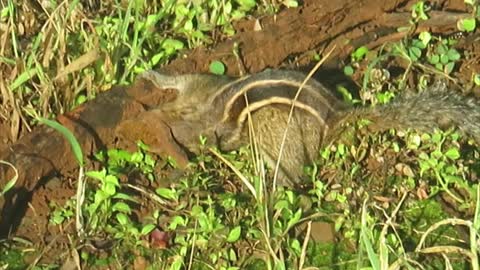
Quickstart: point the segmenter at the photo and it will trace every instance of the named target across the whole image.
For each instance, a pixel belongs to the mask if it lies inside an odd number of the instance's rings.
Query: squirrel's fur
[[[207,137],[207,141],[218,146],[223,150],[231,150],[249,142],[248,118],[251,117],[254,136],[263,158],[273,168],[279,156],[281,143],[283,138],[292,104],[300,86],[306,77],[303,73],[292,71],[267,70],[260,73],[239,78],[234,78],[223,76],[194,74],[188,75],[170,76],[151,71],[143,74],[142,78],[152,81],[161,89],[173,88],[178,90],[178,97],[172,102],[158,108],[167,118],[170,124],[173,136],[179,143],[193,153],[197,153],[200,135]],[[280,184],[287,185],[300,182],[303,166],[310,163],[316,158],[321,147],[339,137],[348,123],[354,123],[360,119],[368,119],[371,123],[368,128],[375,131],[412,128],[425,131],[443,127],[456,126],[462,131],[472,136],[476,141],[480,141],[480,104],[475,98],[469,98],[449,90],[441,83],[436,84],[428,90],[415,94],[402,96],[387,104],[373,107],[351,107],[336,97],[318,81],[309,78],[297,98],[288,130],[280,164]]]

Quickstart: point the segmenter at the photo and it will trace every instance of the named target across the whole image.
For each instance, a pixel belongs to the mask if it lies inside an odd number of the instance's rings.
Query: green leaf
[[[238,260],[237,255],[235,252],[235,249],[231,248],[230,250],[229,248],[228,254],[229,252],[228,258],[230,261],[235,262]],[[240,270],[240,268],[238,267],[229,267],[225,270]]]
[[[480,74],[476,73],[475,75],[474,73],[473,79],[473,83],[474,81],[475,85],[480,86]]]
[[[339,85],[338,85],[336,89],[342,96],[344,101],[347,101],[349,103],[353,103],[353,97],[349,90],[343,86]]]
[[[183,17],[188,15],[189,11],[189,9],[183,4],[177,4],[175,7],[175,14],[180,17]]]
[[[432,38],[431,34],[428,32],[424,31],[419,34],[419,38],[421,41],[425,46],[428,45],[428,44]]]
[[[141,231],[141,235],[146,235],[148,234],[156,228],[156,225],[152,224],[148,224],[144,226],[143,227]]]
[[[421,49],[420,49],[416,47],[410,47],[409,50],[409,55],[412,60],[412,61],[416,61],[417,60],[421,57],[421,53],[422,53]]]
[[[201,230],[208,231],[212,228],[212,224],[210,219],[209,219],[205,213],[200,213],[197,217],[198,224],[200,225]]]
[[[284,209],[287,209],[289,206],[289,204],[287,200],[280,200],[274,205],[274,209],[278,211],[280,211]]]
[[[124,193],[119,193],[115,194],[113,198],[123,200],[129,201],[135,203],[139,203],[137,199],[133,197],[131,197],[131,196]]]
[[[242,10],[244,11],[248,11],[256,6],[256,1],[254,0],[236,0],[236,2],[240,5]]]
[[[431,152],[430,156],[434,159],[431,161],[434,161],[436,163],[438,160],[439,159],[443,156],[443,153],[438,149],[434,150],[433,152]]]
[[[193,30],[193,24],[192,20],[189,20],[185,22],[183,29],[188,32]]]
[[[288,7],[289,8],[293,8],[298,7],[298,1],[294,0],[286,0],[285,2],[284,0],[284,5]]]
[[[412,17],[416,19],[418,18],[420,20],[428,20],[428,17],[425,12],[425,3],[422,1],[420,1],[413,5],[412,6]]]
[[[287,228],[290,228],[294,226],[300,219],[302,214],[302,210],[300,209],[298,209],[295,213],[293,217],[288,221]]]
[[[204,212],[202,207],[198,205],[194,205],[192,208],[191,213],[191,215],[195,217],[200,215]]]
[[[444,64],[444,65],[448,63],[449,63],[449,59],[448,55],[444,54],[441,54],[440,57],[440,63]]]
[[[144,25],[147,30],[155,26],[155,25],[162,16],[159,14],[152,14],[148,15]]]
[[[286,194],[289,203],[292,204],[294,203],[295,195],[291,190],[287,190],[286,192],[285,190],[285,196]]]
[[[426,44],[422,41],[418,39],[413,39],[412,44],[412,46],[420,49],[424,49],[426,48]]]
[[[129,223],[129,217],[122,213],[118,213],[116,216],[117,220],[120,224],[124,226]]]
[[[301,253],[302,248],[299,240],[297,239],[293,239],[291,243],[290,242],[290,246],[297,254],[298,257]]]
[[[217,75],[223,75],[225,72],[225,67],[223,63],[220,61],[216,60],[212,62],[209,67],[210,72]]]
[[[446,54],[448,50],[447,46],[443,44],[439,44],[436,48],[437,53],[441,55],[444,54]]]
[[[115,185],[110,183],[106,183],[104,186],[103,190],[104,190],[107,195],[112,196],[116,193],[116,189]]]
[[[418,135],[414,135],[410,137],[409,138],[407,142],[407,148],[410,149],[418,149],[421,143],[421,137]]]
[[[453,175],[446,175],[442,174],[443,177],[445,182],[448,183],[461,183],[463,179],[460,177]]]
[[[0,17],[2,20],[7,18],[9,15],[9,9],[8,7],[4,7],[0,12]]]
[[[99,180],[103,181],[105,179],[106,175],[106,170],[104,169],[101,170],[103,171],[89,171],[85,173],[86,175],[86,176]]]
[[[344,156],[346,152],[345,145],[343,144],[339,144],[337,147],[337,152],[338,152],[340,156]]]
[[[359,61],[363,59],[368,52],[369,51],[367,47],[366,46],[362,46],[358,48],[352,53],[352,59],[353,57],[354,61]]]
[[[178,270],[182,269],[183,263],[184,258],[181,256],[177,256],[176,255],[175,260],[171,265],[169,269],[172,270]]]
[[[185,226],[186,224],[186,220],[181,216],[174,216],[171,220],[169,225],[168,228],[168,229],[172,230],[176,230],[177,226]]]
[[[173,189],[163,188],[158,188],[157,190],[156,188],[156,193],[160,196],[166,199],[173,200],[177,200],[178,195],[177,197],[176,191],[172,190]]]
[[[150,60],[150,64],[153,66],[157,65],[160,61],[162,59],[165,57],[165,53],[166,52],[162,51],[158,53],[153,56],[152,57]]]
[[[230,231],[226,241],[231,243],[235,242],[240,238],[241,232],[241,228],[240,226],[236,226],[235,228]]]
[[[476,19],[474,18],[464,18],[466,19],[462,19],[457,22],[457,27],[460,31],[467,32],[472,32],[475,30],[476,26]]]
[[[104,182],[110,184],[114,185],[114,186],[118,187],[120,186],[119,181],[117,177],[113,175],[106,175],[105,180]]]
[[[27,70],[25,71],[17,77],[9,87],[11,91],[13,91],[22,85],[36,75],[37,71],[33,69],[31,70]]]
[[[368,257],[371,265],[374,270],[379,270],[381,269],[380,265],[380,261],[378,255],[375,251],[372,243],[371,238],[373,238],[371,235],[371,231],[368,230],[364,220],[366,220],[366,219],[365,209],[362,215],[362,223],[360,235],[361,242],[364,246],[367,252]]]
[[[378,99],[380,103],[385,104],[389,102],[390,102],[391,99],[394,98],[394,94],[392,92],[388,91],[387,92],[375,94]]]
[[[137,165],[143,161],[143,158],[144,156],[142,152],[138,152],[138,151],[134,153],[133,153],[130,158],[130,162],[131,162]]]
[[[47,119],[42,117],[37,117],[38,121],[44,124],[45,124],[61,133],[66,139],[69,143],[79,166],[84,166],[83,155],[83,153],[81,147],[79,143],[71,131],[56,121]]]
[[[65,218],[65,217],[62,216],[61,213],[54,213],[54,215],[51,219],[51,222],[56,225],[62,224],[64,222]]]
[[[132,235],[138,236],[139,234],[139,232],[137,228],[132,226],[134,224],[128,224],[130,225],[128,229],[128,232]]]
[[[225,12],[223,13],[230,15],[230,14],[232,11],[232,4],[229,0],[227,3],[225,3],[223,11]]]
[[[447,74],[449,74],[453,71],[455,64],[454,62],[449,62],[451,63],[446,64],[444,68],[444,72]]]
[[[238,20],[245,17],[246,15],[244,11],[238,10],[234,10],[232,13],[232,19],[234,20]]]
[[[456,61],[460,59],[461,55],[460,54],[457,50],[452,48],[453,49],[448,50],[447,54],[449,59],[452,61]]]
[[[110,149],[112,150],[108,150],[108,156],[112,159],[116,160],[118,163],[118,160],[123,160],[121,161],[127,160],[131,160],[132,153],[129,152],[124,150],[114,149]]]
[[[428,160],[429,158],[429,156],[424,152],[422,152],[419,154],[419,158],[424,160]]]
[[[168,54],[166,55],[170,55],[178,51],[179,50],[184,48],[184,43],[178,40],[168,38],[163,41],[161,46],[165,51]]]
[[[440,56],[438,54],[434,54],[430,56],[428,60],[429,60],[430,63],[434,65],[439,63],[440,59]]]
[[[131,209],[129,205],[123,202],[116,202],[112,207],[113,211],[116,211],[124,213],[129,214],[131,213]]]
[[[77,106],[82,104],[86,102],[87,101],[87,97],[84,95],[81,94],[77,96],[75,100],[75,105],[77,105]]]
[[[445,156],[453,160],[455,160],[459,158],[460,158],[460,154],[458,150],[459,149],[453,148],[449,149],[445,154]]]
[[[352,66],[350,65],[346,65],[348,66],[345,66],[343,70],[344,74],[348,76],[352,76],[354,74],[354,70]]]

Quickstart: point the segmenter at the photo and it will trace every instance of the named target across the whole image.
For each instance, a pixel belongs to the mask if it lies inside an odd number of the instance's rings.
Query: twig
[[[306,252],[308,244],[311,234],[311,227],[312,221],[309,221],[307,224],[307,229],[304,241],[303,240],[302,250],[300,258],[299,265],[298,269],[301,270],[303,269],[304,261],[305,263]]]
[[[303,88],[307,82],[332,53],[336,48],[335,44],[327,53],[314,67],[308,74],[307,76],[299,87],[295,96],[292,102],[287,121],[287,124],[283,136],[278,158],[276,164],[274,172],[273,185],[273,192],[275,192],[281,158],[282,158],[283,151],[286,140],[289,125],[293,116],[293,112],[296,106],[296,102]]]

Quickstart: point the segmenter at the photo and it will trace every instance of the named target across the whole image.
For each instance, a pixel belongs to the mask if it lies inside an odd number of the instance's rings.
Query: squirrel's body
[[[475,100],[447,90],[439,84],[429,90],[418,94],[401,97],[390,103],[382,106],[353,108],[337,98],[319,82],[311,79],[304,85],[295,102],[293,101],[306,76],[300,72],[268,70],[257,74],[239,78],[210,75],[192,75],[168,76],[151,71],[146,73],[142,77],[152,81],[161,89],[173,88],[178,90],[178,98],[158,109],[167,117],[173,136],[177,142],[193,153],[198,153],[199,135],[207,136],[207,141],[218,146],[223,150],[231,150],[249,142],[250,134],[254,135],[258,147],[264,159],[273,168],[278,158],[285,130],[289,125],[280,163],[281,184],[299,183],[303,166],[310,163],[316,158],[321,147],[334,140],[341,134],[346,123],[353,123],[360,119],[367,119],[372,123],[368,128],[374,130],[385,130],[393,128],[412,128],[424,130],[453,125],[473,136],[475,140],[480,141],[480,104]],[[290,122],[287,123],[293,103],[295,105]],[[249,132],[249,115],[253,129]]]

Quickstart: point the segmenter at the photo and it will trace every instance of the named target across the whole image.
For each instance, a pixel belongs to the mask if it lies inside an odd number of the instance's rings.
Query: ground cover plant
[[[477,144],[454,129],[421,133],[410,130],[393,130],[382,133],[366,132],[367,122],[362,120],[352,125],[336,142],[320,151],[317,163],[304,169],[310,180],[302,189],[274,187],[262,163],[256,160],[253,146],[226,153],[204,146],[200,155],[193,158],[186,172],[178,174],[176,161],[168,157],[157,157],[148,151],[148,146],[138,141],[137,150],[107,149],[87,158],[76,146],[79,171],[73,182],[79,191],[63,202],[50,201],[49,225],[66,238],[61,252],[52,255],[49,243],[30,243],[28,239],[14,238],[0,242],[0,267],[7,269],[107,268],[160,269],[396,269],[478,269],[480,213]],[[265,14],[297,5],[297,1],[204,1],[165,1],[160,4],[147,5],[142,2],[49,2],[34,19],[43,22],[32,24],[25,10],[33,7],[9,1],[2,8],[2,27],[7,27],[10,41],[2,50],[3,76],[10,73],[9,85],[3,80],[2,117],[12,119],[10,132],[16,137],[38,123],[47,123],[68,136],[73,146],[76,139],[60,126],[43,118],[59,114],[82,103],[114,85],[130,83],[137,74],[179,57],[183,48],[210,45],[233,34],[232,21],[253,14]],[[422,92],[435,81],[443,80],[450,85],[459,84],[466,92],[479,89],[479,73],[471,72],[461,80],[454,79],[460,68],[475,58],[468,50],[457,49],[456,45],[477,30],[478,2],[465,1],[472,18],[457,23],[464,36],[441,36],[425,31],[371,50],[363,46],[354,50],[343,66],[343,72],[360,86],[358,93],[339,84],[338,90],[348,102],[370,106],[387,103],[410,88]],[[429,6],[423,1],[411,6],[411,24],[404,27],[412,30],[420,21],[429,19]],[[209,66],[212,73],[225,73],[225,66],[219,61]],[[93,16],[92,9],[98,10],[102,17]],[[97,34],[93,40],[88,33],[94,29]],[[25,37],[29,42],[19,43],[19,36]],[[205,138],[199,138],[199,145],[206,145]],[[87,21],[79,25],[78,15]],[[310,60],[314,62],[320,57],[315,55]],[[2,187],[6,193],[11,186]]]

